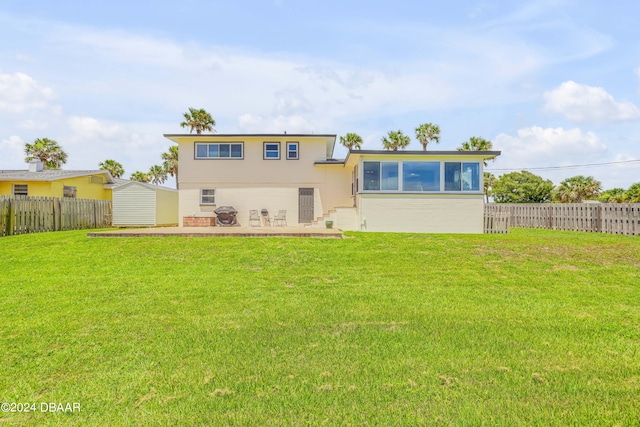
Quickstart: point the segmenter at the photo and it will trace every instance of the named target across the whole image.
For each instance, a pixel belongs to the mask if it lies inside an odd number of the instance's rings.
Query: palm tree
[[[180,188],[179,187],[178,176],[178,145],[170,146],[168,152],[161,154],[163,161],[164,159],[163,167],[167,173],[171,176],[175,176],[176,180],[176,189]]]
[[[153,165],[150,169],[147,174],[149,177],[149,181],[153,184],[158,185],[164,183],[167,178],[167,172],[164,167],[157,165]]]
[[[485,171],[483,175],[484,179],[484,188],[485,202],[488,203],[489,201],[489,196],[491,195],[491,191],[497,180],[497,179],[492,173],[488,172]]]
[[[467,141],[463,142],[460,147],[457,148],[458,151],[489,151],[493,148],[492,146],[492,142],[481,137],[472,137]],[[486,168],[487,162],[485,160],[483,163]]]
[[[46,138],[39,138],[34,140],[33,144],[26,143],[25,146],[26,162],[37,160],[41,161],[46,169],[59,169],[67,160],[67,153],[62,150],[62,149],[56,141]]]
[[[492,142],[481,137],[472,137],[467,141],[463,142],[460,147],[458,147],[457,151],[489,151],[493,148],[492,146]]]
[[[359,149],[361,148],[363,142],[362,137],[355,133],[348,133],[344,136],[340,136],[340,143],[348,149],[348,150]]]
[[[99,163],[98,167],[102,170],[106,170],[109,171],[113,178],[119,178],[124,175],[125,171],[122,165],[118,162],[114,160],[109,159]]]
[[[410,136],[405,136],[401,130],[397,131],[389,131],[387,136],[382,138],[383,149],[384,148],[388,150],[390,149],[396,151],[400,148],[404,149],[408,146],[410,142]]]
[[[439,143],[440,139],[440,130],[439,126],[431,123],[426,123],[421,125],[415,129],[416,138],[422,145],[425,152],[427,149],[427,145],[431,142]]]
[[[190,127],[190,132],[191,134],[195,128],[197,134],[200,134],[204,131],[214,131],[213,127],[216,123],[209,113],[203,109],[189,108],[189,112],[184,114],[185,121],[180,124],[181,127]]]
[[[150,182],[151,178],[150,178],[149,174],[143,172],[137,171],[132,174],[131,175],[129,179],[132,181],[142,182],[146,183]]]
[[[563,203],[578,203],[584,200],[593,200],[598,198],[601,190],[601,183],[590,176],[588,177],[580,175],[563,180],[553,193],[553,200]]]

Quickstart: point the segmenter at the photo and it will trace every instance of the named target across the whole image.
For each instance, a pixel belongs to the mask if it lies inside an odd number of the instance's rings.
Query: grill
[[[236,214],[237,216],[237,210],[230,206],[222,206],[214,210],[217,217],[217,221],[216,221],[219,226],[237,226],[241,225],[237,222]]]

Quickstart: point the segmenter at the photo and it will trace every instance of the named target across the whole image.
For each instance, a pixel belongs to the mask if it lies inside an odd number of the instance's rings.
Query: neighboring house
[[[111,189],[104,185],[114,182],[110,172],[103,170],[90,170],[80,171],[76,170],[44,169],[41,162],[35,161],[29,163],[29,170],[0,170],[0,195],[31,196],[64,197],[88,199],[111,200]]]
[[[291,134],[219,134],[213,135],[169,134],[164,136],[179,144],[179,211],[180,225],[194,225],[200,219],[214,216],[213,210],[220,206],[232,206],[238,210],[238,221],[243,225],[249,225],[249,211],[267,209],[272,216],[282,209],[287,210],[287,223],[293,226],[307,224],[324,226],[324,219],[333,219],[335,227],[348,230],[463,233],[483,233],[483,161],[497,157],[500,151],[407,151],[351,150],[345,160],[332,159],[337,135]]]
[[[178,190],[140,182],[116,179],[112,187],[112,201],[113,205],[112,225],[116,227],[162,226],[178,225]]]

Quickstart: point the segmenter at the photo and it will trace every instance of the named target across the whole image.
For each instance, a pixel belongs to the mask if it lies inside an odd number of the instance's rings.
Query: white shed
[[[113,209],[112,224],[116,227],[165,226],[178,225],[178,209],[179,199],[177,190],[139,182],[132,181],[112,187],[112,203]]]

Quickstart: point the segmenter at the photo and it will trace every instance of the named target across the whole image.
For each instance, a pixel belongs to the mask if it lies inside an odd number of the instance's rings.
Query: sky
[[[135,171],[147,171],[172,144],[162,134],[189,133],[179,125],[189,107],[204,108],[215,118],[217,133],[315,133],[343,135],[351,131],[363,136],[365,149],[382,149],[381,138],[391,130],[400,130],[413,138],[409,149],[423,149],[415,138],[415,128],[424,122],[440,125],[441,143],[429,145],[429,150],[454,150],[474,135],[490,140],[502,154],[486,168],[497,176],[516,170],[528,170],[557,183],[574,175],[594,176],[606,189],[640,183],[640,25],[640,2],[587,0],[479,1],[452,0],[445,2],[333,0],[270,0],[260,1],[68,0],[0,0],[0,169],[26,169],[24,145],[44,137],[56,140],[69,155],[64,169],[98,169],[98,163],[111,158],[123,164],[126,178]],[[337,143],[334,158],[344,158],[346,150]]]

